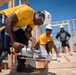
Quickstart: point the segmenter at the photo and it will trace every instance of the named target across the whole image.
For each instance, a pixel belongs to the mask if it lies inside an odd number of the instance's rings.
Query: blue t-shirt
[[[68,37],[69,39],[71,35],[66,31],[64,30],[62,33],[61,31],[57,33],[56,38],[57,39],[61,38],[60,39],[60,41],[66,41]]]

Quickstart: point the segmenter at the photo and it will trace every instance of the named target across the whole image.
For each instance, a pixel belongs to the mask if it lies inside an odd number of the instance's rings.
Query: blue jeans
[[[9,54],[10,50],[10,39],[8,35],[8,33],[6,29],[4,29],[4,30],[0,32],[0,57],[2,53],[2,51],[6,50]],[[4,26],[4,24],[2,22],[2,15],[0,13],[0,27]],[[8,17],[4,16],[4,20]]]

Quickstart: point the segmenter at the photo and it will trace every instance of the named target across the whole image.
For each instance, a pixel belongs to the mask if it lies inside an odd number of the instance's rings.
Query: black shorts
[[[19,42],[26,45],[27,47],[28,45],[28,40],[25,35],[23,29],[18,29],[20,30],[15,31],[15,35],[17,42]]]
[[[67,41],[62,41],[62,47],[66,47],[66,45],[69,49],[70,45],[69,47],[69,42]]]

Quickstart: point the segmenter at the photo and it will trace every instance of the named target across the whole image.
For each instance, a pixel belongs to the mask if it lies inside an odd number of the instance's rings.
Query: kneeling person
[[[46,33],[42,34],[39,38],[39,43],[42,47],[43,45],[45,49],[46,49],[49,55],[50,50],[52,53],[52,48],[54,48],[56,53],[57,57],[59,57],[59,55],[55,44],[52,36],[51,35],[53,27],[52,29],[51,24],[48,24],[46,27],[46,31],[45,29]]]

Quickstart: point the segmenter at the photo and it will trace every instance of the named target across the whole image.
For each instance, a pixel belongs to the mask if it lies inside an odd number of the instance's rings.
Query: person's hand
[[[70,40],[70,38],[67,39]]]
[[[35,38],[33,37],[30,38],[31,44],[31,48],[39,49],[39,44]]]
[[[15,51],[19,52],[25,45],[21,43],[17,42],[14,42],[12,45],[12,46],[15,50]]]
[[[38,41],[34,47],[37,51],[40,47],[39,43],[38,44]]]

